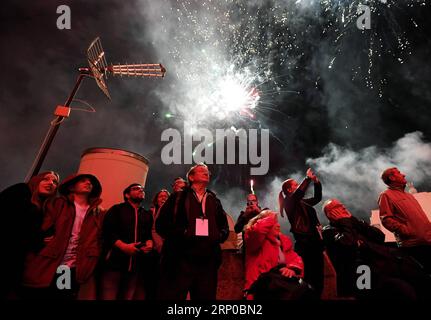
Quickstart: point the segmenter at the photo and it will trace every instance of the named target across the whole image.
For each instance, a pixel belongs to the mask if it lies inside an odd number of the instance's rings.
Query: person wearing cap
[[[210,174],[207,166],[201,163],[194,166],[190,169],[187,175],[190,187],[185,187],[183,191],[173,192],[161,208],[156,223],[156,232],[164,238],[161,261],[161,276],[159,288],[159,298],[163,300],[185,300],[189,291],[191,300],[215,300],[217,290],[217,275],[221,262],[221,244],[227,239],[229,232],[227,217],[220,201],[214,193],[207,189],[210,179]]]
[[[151,259],[148,254],[153,250],[152,232],[153,218],[151,213],[142,207],[142,203],[145,197],[144,187],[138,183],[133,183],[123,190],[123,194],[124,202],[111,207],[106,214],[103,227],[104,251],[104,260],[102,263],[102,269],[100,297],[104,300],[131,300],[144,299],[146,294],[145,289],[145,269],[150,270]]]
[[[0,209],[2,212],[2,231],[0,234],[0,240],[4,245],[3,256],[8,258],[0,264],[0,274],[1,280],[0,299],[13,299],[18,298],[25,257],[28,251],[38,251],[43,245],[43,239],[45,235],[41,231],[41,227],[43,219],[43,209],[45,202],[56,194],[59,181],[59,176],[56,172],[50,171],[46,171],[32,177],[28,183],[21,183],[15,184],[7,188],[0,193]]]
[[[59,186],[59,197],[54,198],[46,203],[44,219],[42,225],[42,231],[52,230],[52,236],[46,239],[46,244],[38,253],[29,253],[26,258],[26,262],[23,277],[23,285],[27,290],[28,297],[58,299],[75,299],[81,285],[86,284],[91,278],[98,262],[102,247],[102,228],[105,211],[100,207],[102,188],[97,178],[90,174],[74,174],[65,179]]]

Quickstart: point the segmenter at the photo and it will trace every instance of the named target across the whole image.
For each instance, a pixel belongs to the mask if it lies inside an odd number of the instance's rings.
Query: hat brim
[[[99,181],[94,175],[90,174],[79,174],[69,179],[61,184],[59,188],[59,193],[66,196],[71,193],[70,188],[72,186],[77,183],[80,179],[85,178],[89,178],[93,186],[93,188],[90,194],[91,198],[100,196],[102,189],[101,185]]]

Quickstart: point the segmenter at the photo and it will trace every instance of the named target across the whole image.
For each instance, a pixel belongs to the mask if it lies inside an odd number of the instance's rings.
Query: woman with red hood
[[[43,219],[43,208],[47,199],[54,196],[56,193],[59,181],[59,175],[52,171],[45,171],[31,178],[28,183],[19,183],[11,186],[4,190],[0,194],[0,209],[2,212],[1,218],[2,228],[0,241],[3,245],[3,257],[6,258],[0,265],[1,287],[1,299],[12,299],[17,298],[17,291],[21,282],[25,256],[28,251],[38,251],[43,245],[43,239],[45,235],[41,231],[41,227]]]

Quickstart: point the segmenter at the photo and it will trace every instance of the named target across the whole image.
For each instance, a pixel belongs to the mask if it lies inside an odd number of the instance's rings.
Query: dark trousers
[[[157,251],[153,250],[151,253],[147,254],[147,258],[144,265],[142,269],[143,271],[143,275],[145,291],[145,299],[150,301],[156,300],[158,287],[159,287],[160,275],[160,255]]]
[[[217,291],[217,278],[218,264],[213,261],[199,261],[199,259],[192,261],[181,258],[175,261],[170,259],[171,264],[167,261],[162,261],[161,276],[159,286],[158,298],[161,300],[185,300],[189,291],[190,293],[190,300],[215,300]]]
[[[100,290],[99,295],[101,300],[141,300],[145,299],[145,293],[142,275],[138,273],[132,273],[125,271],[104,270],[101,275],[100,286]]]
[[[303,260],[304,266],[304,280],[312,286],[316,292],[316,294],[320,297],[322,293],[323,289],[324,277],[324,270],[323,249],[322,244],[319,242],[295,241],[295,251],[300,255]]]

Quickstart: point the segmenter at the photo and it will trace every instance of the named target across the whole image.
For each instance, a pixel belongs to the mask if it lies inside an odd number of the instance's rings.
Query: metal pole
[[[41,167],[50,147],[55,136],[61,124],[65,117],[61,116],[57,116],[51,123],[50,127],[44,139],[35,159],[30,170],[27,175],[25,181],[28,182],[30,178],[38,174]],[[83,79],[89,73],[80,73],[80,74],[71,93],[68,98],[64,106],[69,107],[74,97],[78,90]]]

